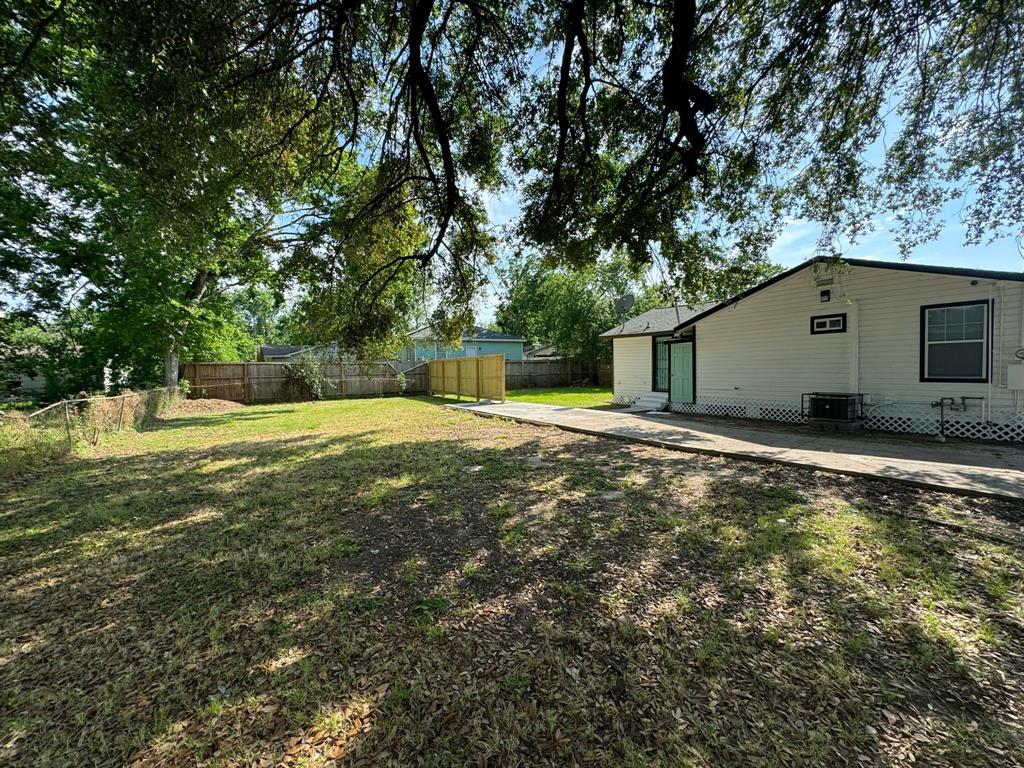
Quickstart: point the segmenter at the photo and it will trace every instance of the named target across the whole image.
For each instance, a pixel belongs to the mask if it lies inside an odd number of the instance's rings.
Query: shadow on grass
[[[681,763],[856,764],[861,758],[895,760],[909,732],[927,737],[911,744],[919,764],[994,764],[1019,746],[1019,732],[1001,716],[1000,706],[1020,708],[1021,657],[1004,651],[1024,641],[1019,623],[1006,614],[981,664],[949,627],[981,623],[1020,571],[987,545],[876,513],[864,500],[808,501],[803,489],[824,482],[809,474],[652,452],[632,445],[476,421],[397,438],[389,427],[366,424],[343,434],[313,434],[80,461],[10,492],[0,515],[2,732],[0,758],[11,764],[92,760],[149,764],[338,758],[343,762],[589,764]],[[222,424],[290,409],[197,418]]]
[[[269,408],[263,407],[258,411],[235,410],[217,414],[207,414],[191,416],[163,417],[157,417],[149,421],[144,429],[213,428],[220,427],[231,423],[270,420],[285,414],[292,414],[296,412],[296,408]]]

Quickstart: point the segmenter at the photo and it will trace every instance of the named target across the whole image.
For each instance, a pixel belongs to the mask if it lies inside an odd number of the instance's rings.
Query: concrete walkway
[[[1024,500],[1024,447],[1012,444],[1003,445],[928,442],[928,438],[908,438],[850,434],[820,433],[796,426],[748,425],[706,417],[691,417],[674,414],[636,414],[509,401],[504,403],[454,403],[450,407],[481,415],[501,417],[595,435],[613,437],[681,451],[779,463],[850,475],[884,478],[931,489],[973,495]]]

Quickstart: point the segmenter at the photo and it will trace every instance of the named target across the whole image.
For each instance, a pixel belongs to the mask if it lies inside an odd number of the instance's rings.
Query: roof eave
[[[674,331],[673,327],[661,330],[647,330],[642,332],[622,333],[614,333],[610,334],[607,332],[599,334],[599,338],[623,338],[648,336],[671,335]]]
[[[1016,273],[930,265],[919,265],[888,262],[879,262],[863,259],[842,259],[843,262],[852,266],[902,271],[997,280],[1024,281],[1024,273]],[[826,257],[819,256],[807,260],[730,298],[725,300],[677,325],[673,330],[674,334],[695,324],[709,316],[737,303],[743,299],[797,273],[815,263],[827,261]]]

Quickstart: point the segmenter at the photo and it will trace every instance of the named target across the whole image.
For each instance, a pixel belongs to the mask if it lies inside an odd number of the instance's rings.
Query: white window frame
[[[990,375],[991,335],[993,302],[988,299],[981,299],[921,306],[920,353],[920,382],[972,383],[988,383]],[[929,352],[932,345],[965,344],[976,344],[980,341],[982,345],[982,370],[980,376],[953,377],[949,376],[929,375]],[[930,311],[952,308],[961,308],[966,309],[978,306],[983,307],[982,334],[981,339],[937,340],[929,340],[928,325]]]

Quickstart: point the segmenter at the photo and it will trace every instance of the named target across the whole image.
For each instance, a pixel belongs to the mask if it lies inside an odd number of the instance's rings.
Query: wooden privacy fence
[[[503,353],[498,355],[472,356],[429,361],[429,391],[433,394],[451,394],[472,398],[505,401],[505,361]]]
[[[571,386],[573,379],[573,365],[571,361],[566,359],[534,359],[536,360],[506,361],[505,365],[506,387],[513,390],[526,388]]]
[[[599,365],[592,371],[569,359],[558,358],[554,359],[530,359],[519,361],[505,361],[506,388],[511,390],[533,388],[565,387],[596,378],[596,383],[600,386],[611,386],[611,367],[605,364]]]
[[[309,393],[301,382],[287,375],[288,363],[200,363],[185,363],[182,378],[189,380],[189,398],[216,398],[247,403],[292,401],[309,399]],[[324,377],[324,398],[359,397],[406,393],[425,393],[428,388],[426,364],[421,365],[401,373],[388,362],[355,362],[351,363],[321,363],[321,371]]]

